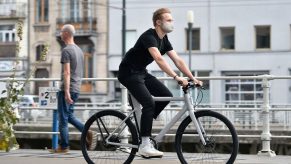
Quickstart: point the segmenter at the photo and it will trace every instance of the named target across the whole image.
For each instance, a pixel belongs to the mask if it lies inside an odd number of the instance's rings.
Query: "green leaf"
[[[7,90],[4,90],[0,93],[3,94],[7,92]]]

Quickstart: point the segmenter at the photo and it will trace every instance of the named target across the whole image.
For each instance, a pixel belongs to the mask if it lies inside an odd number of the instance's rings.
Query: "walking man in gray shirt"
[[[58,94],[58,108],[60,140],[60,146],[56,150],[52,150],[56,153],[64,153],[68,152],[69,148],[69,136],[68,123],[70,123],[75,127],[76,127],[81,133],[85,125],[79,121],[73,114],[74,110],[74,104],[78,99],[80,91],[81,83],[81,79],[83,75],[84,55],[81,49],[75,44],[74,39],[75,29],[73,25],[67,24],[62,27],[61,32],[61,39],[67,45],[63,49],[61,55],[62,72],[61,79],[61,86],[60,91]]]

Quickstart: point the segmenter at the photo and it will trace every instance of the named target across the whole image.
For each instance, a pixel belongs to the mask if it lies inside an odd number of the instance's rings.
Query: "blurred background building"
[[[28,54],[27,52],[28,42],[28,31],[27,33],[28,23],[27,15],[28,8],[26,0],[1,0],[0,3],[0,78],[3,78],[11,76],[13,72],[13,68],[15,67],[15,77],[22,77],[26,75],[28,68],[27,58]],[[18,21],[23,23],[23,39],[19,46],[23,47],[17,53],[17,34],[16,30]],[[6,84],[4,82],[0,82],[0,92],[6,88]],[[15,64],[18,62],[20,64]],[[17,65],[17,67],[14,66]]]
[[[119,64],[122,58],[122,35],[125,34],[125,46],[126,50],[132,47],[140,35],[149,28],[153,28],[152,15],[155,10],[162,7],[167,7],[171,9],[174,20],[174,31],[168,35],[173,47],[184,60],[189,63],[192,71],[196,76],[203,77],[228,76],[253,76],[267,74],[278,76],[291,76],[291,0],[149,0],[0,0],[0,78],[8,77],[13,73],[13,69],[17,62],[16,77],[26,77],[31,70],[37,68],[33,76],[37,78],[60,78],[61,74],[60,56],[64,44],[60,39],[60,28],[67,23],[73,24],[76,29],[75,42],[83,49],[85,56],[84,78],[98,78],[116,77]],[[208,107],[227,108],[224,114],[243,130],[243,134],[259,134],[257,130],[263,125],[261,111],[254,110],[261,107],[263,93],[261,80],[204,80],[205,87],[203,103],[201,107]],[[111,103],[120,101],[120,85],[118,81],[101,82],[83,81],[79,109],[76,114],[85,122],[96,110],[83,110],[87,107],[96,105],[101,111],[105,108],[120,109],[120,103]],[[291,113],[285,108],[290,108],[291,100],[291,80],[272,80],[270,93],[271,107],[270,121],[272,126],[272,133],[289,136]],[[27,87],[25,95],[20,101],[20,114],[25,125],[16,130],[29,130],[39,128],[43,130],[44,126],[38,126],[40,122],[47,125],[47,129],[51,132],[52,111],[44,108],[37,110],[26,110],[22,107],[28,106],[32,107],[37,106],[38,88],[51,85],[48,81],[43,82],[33,82]],[[20,51],[17,55],[17,43],[16,28],[19,21],[23,22],[23,38]],[[161,120],[166,121],[173,116],[180,104],[175,102],[168,107],[173,108],[161,114]],[[180,88],[174,80],[164,81],[176,97],[181,94]],[[274,144],[281,152],[289,150],[290,146],[279,136]],[[241,142],[246,143],[253,146],[241,146],[250,148],[252,152],[257,153],[257,138],[248,139]],[[158,76],[166,76],[154,62],[148,68],[149,72]],[[40,64],[40,54],[46,44],[50,47],[46,60]],[[187,18],[188,11],[194,11],[192,29]],[[123,34],[122,12],[126,11],[126,30]],[[32,145],[40,143],[42,149],[45,143],[32,140],[31,144],[26,144],[22,147],[28,148]],[[177,69],[165,54],[165,57],[178,74]],[[5,87],[5,83],[0,81],[0,93]],[[24,133],[18,138],[24,138],[34,136]],[[107,102],[98,105],[83,103]],[[36,139],[42,138],[42,135],[34,135]],[[127,5],[123,11],[123,1]],[[248,107],[252,110],[243,110]],[[233,111],[228,110],[232,107]]]
[[[258,0],[165,0],[158,1],[149,0],[125,0],[126,4],[126,50],[132,47],[140,35],[146,30],[153,27],[152,22],[152,15],[155,10],[161,7],[167,7],[171,9],[174,20],[175,30],[168,35],[175,50],[190,64],[191,69],[196,76],[247,76],[267,74],[278,75],[291,75],[291,33],[291,12],[290,8],[291,4],[290,0],[270,0],[266,1]],[[16,60],[16,25],[18,21],[22,21],[24,34],[22,44],[22,48],[19,54],[20,63],[17,68],[17,76],[22,77],[26,76],[28,72],[36,66],[35,78],[59,78],[61,69],[60,60],[61,50],[64,45],[60,38],[60,28],[67,23],[73,24],[76,28],[75,42],[81,47],[85,54],[85,62],[84,77],[116,77],[118,69],[122,56],[122,0],[0,0],[0,77],[6,77],[10,75]],[[212,80],[205,82],[207,90],[205,96],[205,103],[256,104],[262,102],[262,92],[261,81],[257,80]],[[82,98],[92,102],[103,101],[120,98],[119,82],[92,82],[84,81],[82,85]],[[284,104],[291,103],[291,82],[287,80],[277,80],[272,82],[271,93],[271,101]],[[48,86],[50,82],[36,82],[29,85],[28,94],[38,94],[38,86]],[[194,18],[192,34],[189,38],[187,15],[188,10],[194,11]],[[45,45],[49,45],[49,53],[44,63],[36,64],[40,58],[40,53]],[[166,85],[170,88],[175,95],[180,95],[179,86],[173,81],[165,81]],[[159,76],[166,76],[154,62],[149,67],[149,72]],[[192,38],[191,49],[189,52],[189,39]],[[176,66],[170,62],[173,67],[177,72]],[[189,62],[189,53],[192,56]]]
[[[268,74],[280,76],[291,75],[291,67],[290,63],[291,59],[291,18],[290,1],[286,0],[270,0],[266,1],[256,0],[201,0],[197,1],[191,0],[163,0],[159,1],[151,0],[128,0],[126,4],[127,25],[126,34],[126,48],[129,49],[143,32],[152,27],[152,15],[155,10],[161,7],[167,7],[171,9],[175,28],[173,32],[168,35],[174,49],[184,58],[187,63],[191,63],[191,69],[196,76],[248,76]],[[205,102],[213,104],[257,104],[262,102],[262,81],[258,80],[212,80],[205,82],[208,89],[205,95]],[[109,70],[115,77],[121,58],[121,39],[116,39],[121,37],[121,11],[110,7],[109,14],[109,52],[108,56]],[[272,82],[271,93],[271,102],[286,104],[291,103],[291,84],[290,80],[277,80]],[[190,53],[193,59],[189,62],[189,45],[187,13],[188,9],[194,11],[194,19],[192,31],[192,48]],[[149,67],[149,71],[160,76],[165,76],[154,62]],[[171,89],[174,94],[179,95],[179,88],[175,82],[168,81],[167,84]],[[114,0],[109,1],[110,6],[120,6],[120,1]],[[116,81],[112,86],[116,86],[111,92],[118,90],[119,85]],[[176,67],[170,62],[173,68],[177,71]]]
[[[60,37],[60,30],[64,24],[71,24],[75,26],[76,32],[74,39],[76,43],[84,51],[85,59],[84,78],[101,77],[107,77],[107,20],[107,0],[61,0],[59,1],[55,0],[28,0],[29,10],[29,62],[30,68],[36,67],[35,78],[60,78],[61,66],[60,62],[61,50],[64,46],[64,44]],[[82,93],[82,98],[87,98],[93,101],[99,97],[103,97],[107,92],[107,82],[93,82],[83,81],[81,90],[83,94]],[[40,60],[40,54],[46,44],[49,45],[49,53],[44,63],[37,64],[37,61]],[[43,86],[49,86],[48,82],[37,82],[31,85],[31,92],[38,95],[38,87]]]
[[[0,76],[1,78],[5,77],[10,76],[13,71],[13,68],[16,63],[17,57],[20,62],[16,69],[16,76],[21,77],[25,75],[27,67],[27,57],[28,37],[27,30],[28,26],[27,11],[27,2],[24,0],[1,0],[0,3]],[[17,45],[16,28],[19,21],[23,22],[23,40],[20,46],[22,47],[17,55],[16,49]]]

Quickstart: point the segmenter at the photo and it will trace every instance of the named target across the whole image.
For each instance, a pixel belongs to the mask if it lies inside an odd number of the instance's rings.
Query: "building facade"
[[[12,75],[14,66],[17,65],[16,70],[16,77],[22,77],[26,75],[27,61],[27,55],[28,57],[27,51],[28,43],[27,39],[28,34],[27,27],[28,29],[27,8],[27,4],[26,0],[2,0],[0,3],[0,73],[0,77],[4,78]],[[17,27],[21,21],[23,33],[22,41],[21,42],[17,36]],[[16,50],[18,40],[21,48],[19,52]],[[19,60],[19,64],[15,63]]]
[[[168,35],[171,43],[180,56],[184,58],[186,62],[191,64],[191,69],[196,76],[248,76],[268,74],[280,76],[291,75],[290,67],[291,51],[291,23],[290,10],[291,2],[281,0],[259,1],[261,0],[247,1],[236,0],[230,1],[224,1],[220,0],[216,1],[197,1],[189,0],[177,1],[161,0],[163,1],[128,0],[126,4],[126,13],[127,17],[126,30],[126,44],[127,49],[133,46],[135,42],[142,33],[149,28],[153,28],[152,17],[154,10],[163,7],[167,7],[171,9],[174,20],[174,31]],[[205,82],[208,89],[207,94],[206,103],[218,104],[231,103],[247,103],[254,104],[262,102],[262,81],[258,80],[212,80]],[[110,1],[110,5],[116,8],[110,8],[109,27],[109,70],[112,74],[112,76],[116,75],[121,58],[121,11],[116,7],[120,7],[120,1]],[[275,80],[271,82],[271,103],[284,104],[291,104],[291,84],[289,80]],[[191,9],[194,13],[194,22],[192,32],[192,39],[191,62],[189,60],[187,11]],[[147,69],[154,74],[165,76],[161,72],[157,65],[153,63]],[[169,81],[168,84],[174,94],[179,94],[177,85]],[[118,82],[111,87],[118,88]],[[177,70],[173,63],[169,62],[174,69]],[[168,61],[170,59],[165,55]]]
[[[64,46],[63,42],[60,38],[60,30],[64,24],[71,24],[75,26],[76,32],[74,39],[76,43],[84,51],[85,59],[84,78],[101,77],[107,77],[107,65],[106,57],[107,51],[107,0],[85,0],[81,1],[77,0],[62,0],[58,1],[40,0],[29,0],[29,37],[29,51],[28,49],[29,56],[30,68],[36,67],[35,78],[60,78],[61,74],[61,66],[60,62],[61,50]],[[107,82],[97,82],[83,81],[81,89],[82,93],[90,95],[94,93],[94,95],[104,95],[107,91]],[[49,46],[49,52],[46,61],[39,63],[40,58],[40,54],[46,44]],[[31,92],[37,94],[38,92],[37,88],[41,86],[48,86],[49,82],[36,82],[35,84],[31,84]]]
[[[27,71],[28,56],[27,51],[28,43],[27,38],[28,40],[28,30],[27,32],[28,24],[27,13],[28,9],[27,8],[27,4],[26,0],[2,0],[0,3],[0,78],[4,78],[9,77],[14,73],[14,67],[15,69],[15,77],[23,77],[27,75]],[[21,25],[23,33],[21,42],[17,35],[17,27]],[[7,85],[3,82],[0,82],[0,91],[5,90]],[[21,50],[17,51],[18,43]],[[1,94],[0,97],[4,95]]]

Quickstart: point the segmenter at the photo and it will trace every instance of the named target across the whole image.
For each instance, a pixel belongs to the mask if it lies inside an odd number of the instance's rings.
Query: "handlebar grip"
[[[178,84],[181,85],[184,83],[182,81],[178,81]]]
[[[201,87],[202,87],[200,84],[194,83],[195,87],[198,87],[196,88]]]

